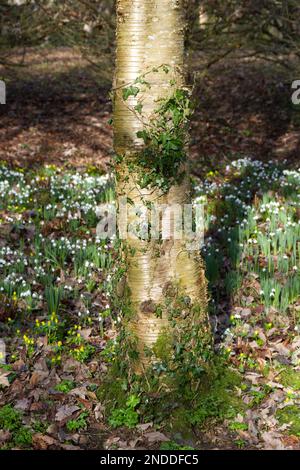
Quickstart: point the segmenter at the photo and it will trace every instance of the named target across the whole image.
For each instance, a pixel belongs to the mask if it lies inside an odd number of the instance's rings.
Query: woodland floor
[[[0,72],[7,83],[7,105],[0,108],[0,336],[6,345],[6,364],[0,364],[0,448],[69,449],[159,449],[189,448],[238,449],[300,449],[300,164],[300,109],[291,105],[290,78],[274,65],[252,62],[227,62],[216,66],[201,82],[196,91],[199,101],[192,125],[191,152],[196,199],[207,202],[206,243],[203,249],[211,297],[210,308],[217,352],[234,378],[219,378],[190,419],[191,430],[174,428],[165,420],[145,420],[138,408],[125,405],[125,416],[135,415],[138,425],[118,427],[112,418],[113,412],[99,396],[98,391],[114,356],[115,327],[119,314],[113,308],[111,279],[118,269],[114,243],[106,245],[95,238],[97,203],[113,200],[113,186],[108,175],[112,154],[111,108],[108,96],[110,84],[93,71],[89,65],[68,49],[51,50],[29,51],[26,60],[28,66]]]

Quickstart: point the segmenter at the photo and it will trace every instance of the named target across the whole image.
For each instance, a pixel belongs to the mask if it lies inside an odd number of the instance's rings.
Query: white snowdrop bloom
[[[29,290],[26,291],[21,293],[20,296],[20,297],[24,298],[32,296],[31,295],[31,291]]]
[[[296,271],[298,270],[298,267],[297,266],[293,266],[293,270]]]

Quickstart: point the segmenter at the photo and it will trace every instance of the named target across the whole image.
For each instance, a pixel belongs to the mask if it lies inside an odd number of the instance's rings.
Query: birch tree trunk
[[[176,183],[166,191],[153,187],[141,188],[135,171],[128,171],[132,155],[138,155],[143,149],[145,142],[136,135],[150,122],[159,100],[170,97],[172,85],[181,90],[185,85],[184,76],[184,33],[185,25],[183,11],[183,2],[179,0],[117,0],[117,43],[114,106],[114,146],[116,154],[122,157],[122,161],[117,166],[117,197],[125,196],[135,205],[155,203],[170,205],[177,204],[181,206],[191,202],[189,178],[187,172],[180,183]],[[127,281],[134,315],[129,324],[129,328],[137,337],[140,356],[140,366],[146,365],[145,347],[152,348],[162,331],[167,331],[169,321],[167,313],[163,311],[158,316],[156,307],[163,304],[166,296],[176,296],[172,285],[178,286],[185,296],[201,305],[197,320],[204,337],[209,335],[209,325],[207,315],[207,295],[205,274],[199,253],[187,249],[185,239],[176,239],[171,236],[169,240],[162,241],[130,237],[127,241]],[[122,92],[127,85],[137,82],[142,75],[148,83],[137,96],[131,96],[125,102]],[[132,109],[142,102],[143,109],[143,118]],[[124,220],[118,220],[119,226],[123,225]],[[168,64],[168,72],[162,65]]]

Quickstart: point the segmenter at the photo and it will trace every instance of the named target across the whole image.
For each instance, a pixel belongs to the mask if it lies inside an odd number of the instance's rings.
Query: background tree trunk
[[[170,96],[170,80],[175,81],[178,89],[184,87],[184,33],[185,25],[182,0],[118,0],[117,5],[117,45],[114,108],[114,144],[117,155],[121,155],[125,158],[117,168],[118,179],[117,184],[117,196],[127,196],[135,205],[154,203],[171,205],[176,204],[184,205],[191,202],[189,179],[187,174],[182,182],[173,186],[165,193],[158,188],[150,188],[142,189],[137,182],[136,176],[127,170],[127,165],[132,154],[142,150],[144,143],[142,139],[137,138],[137,132],[142,130],[145,125],[132,109],[138,102],[137,97],[131,96],[125,103],[119,90],[133,82],[142,74],[148,73],[146,79],[151,87],[143,90],[143,116],[149,119],[157,106],[157,100]],[[208,332],[206,281],[202,262],[199,253],[187,250],[186,241],[172,239],[161,242],[154,240],[145,240],[130,238],[128,242],[129,252],[126,259],[128,268],[127,281],[130,291],[131,301],[135,316],[130,323],[129,328],[137,337],[141,363],[147,362],[144,353],[145,346],[152,347],[162,330],[168,327],[168,319],[165,311],[159,319],[155,313],[155,306],[164,302],[170,286],[174,283],[188,296],[194,301],[202,305],[202,312],[198,319],[203,326],[203,331]],[[162,69],[162,64],[166,64],[171,68],[168,74]],[[153,71],[153,67],[160,70]]]

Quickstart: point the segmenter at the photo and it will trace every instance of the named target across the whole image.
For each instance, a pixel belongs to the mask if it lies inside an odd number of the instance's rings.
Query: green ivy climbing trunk
[[[178,138],[174,133],[172,120],[176,114],[173,108],[175,94],[181,104],[187,98],[184,76],[184,41],[185,23],[183,13],[183,2],[179,0],[117,0],[117,42],[114,105],[114,146],[117,157],[117,195],[127,197],[129,207],[141,205],[148,207],[152,204],[183,205],[192,202],[187,165],[183,157],[186,147],[182,140],[182,127]],[[139,354],[138,369],[142,368],[150,361],[144,351],[156,349],[160,338],[168,338],[169,344],[165,344],[162,349],[171,350],[185,328],[192,330],[184,347],[194,349],[196,355],[199,342],[207,345],[210,332],[207,314],[207,284],[200,254],[187,249],[186,239],[144,240],[140,237],[130,237],[126,241],[127,283],[133,315],[128,324],[128,330],[136,336]],[[175,150],[173,154],[167,146],[165,161],[157,154],[159,165],[155,165],[155,152],[160,150],[160,133],[165,125],[170,135],[174,135]],[[178,148],[182,153],[182,164],[178,165]],[[179,297],[187,301],[184,309],[180,302]],[[170,304],[178,317],[175,321]],[[177,161],[167,160],[171,154]],[[155,143],[150,141],[155,134]],[[119,220],[119,227],[125,223]],[[176,178],[175,166],[179,176]],[[130,215],[127,223],[132,222]],[[162,126],[159,119],[164,119]]]

